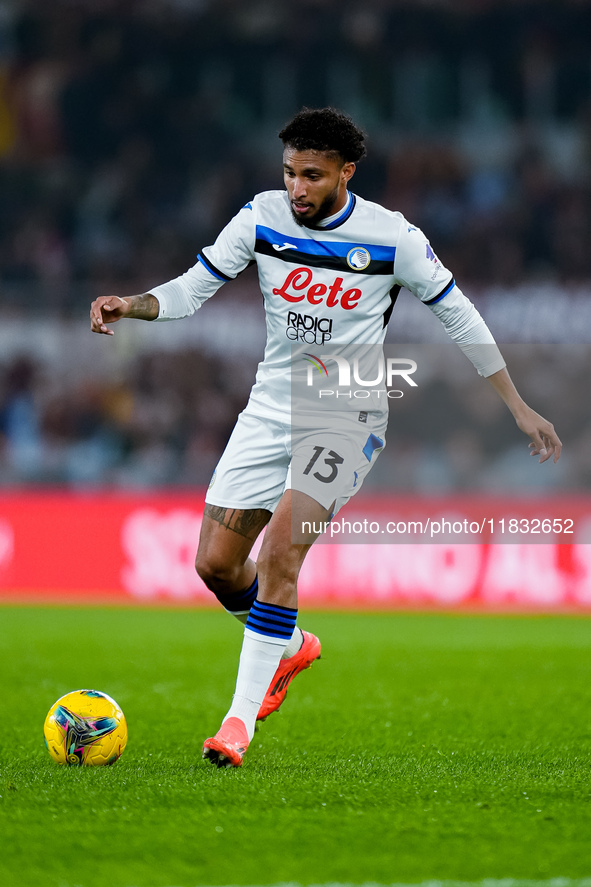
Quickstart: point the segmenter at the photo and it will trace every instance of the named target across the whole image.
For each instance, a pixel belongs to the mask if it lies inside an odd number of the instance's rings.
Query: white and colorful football
[[[81,765],[94,766],[111,765],[120,757],[126,746],[128,735],[126,719],[121,709],[114,699],[101,691],[83,689],[70,692],[59,698],[50,709],[44,723],[45,742],[50,755],[57,763],[75,766]]]

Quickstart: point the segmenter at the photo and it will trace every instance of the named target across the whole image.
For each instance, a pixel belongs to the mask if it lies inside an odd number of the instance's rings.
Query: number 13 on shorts
[[[333,515],[357,492],[385,444],[385,426],[377,429],[382,434],[368,433],[367,425],[361,429],[353,425],[338,430],[309,431],[294,435],[290,476],[287,486],[306,494],[327,509],[332,508]]]

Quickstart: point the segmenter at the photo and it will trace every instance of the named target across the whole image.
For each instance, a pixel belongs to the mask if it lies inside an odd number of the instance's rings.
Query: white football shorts
[[[319,414],[309,417],[309,428],[304,417],[294,426],[278,420],[260,417],[249,412],[241,413],[226,447],[215,470],[206,495],[206,504],[242,510],[263,509],[273,512],[287,488],[304,492],[323,506],[334,514],[358,491],[385,444],[387,414],[380,412],[355,412],[339,413],[327,411],[322,418],[326,424],[318,428]]]

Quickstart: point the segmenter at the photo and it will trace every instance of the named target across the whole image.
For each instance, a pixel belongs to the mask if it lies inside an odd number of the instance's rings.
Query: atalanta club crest
[[[368,250],[362,247],[355,247],[349,251],[346,258],[347,264],[354,270],[361,271],[367,268],[371,260],[371,256]]]

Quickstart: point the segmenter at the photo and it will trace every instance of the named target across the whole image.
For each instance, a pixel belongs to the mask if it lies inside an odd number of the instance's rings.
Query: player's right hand
[[[92,302],[90,311],[91,331],[101,334],[110,335],[114,335],[114,331],[107,327],[107,324],[112,324],[128,314],[130,309],[130,304],[123,298],[116,296],[101,296]]]

